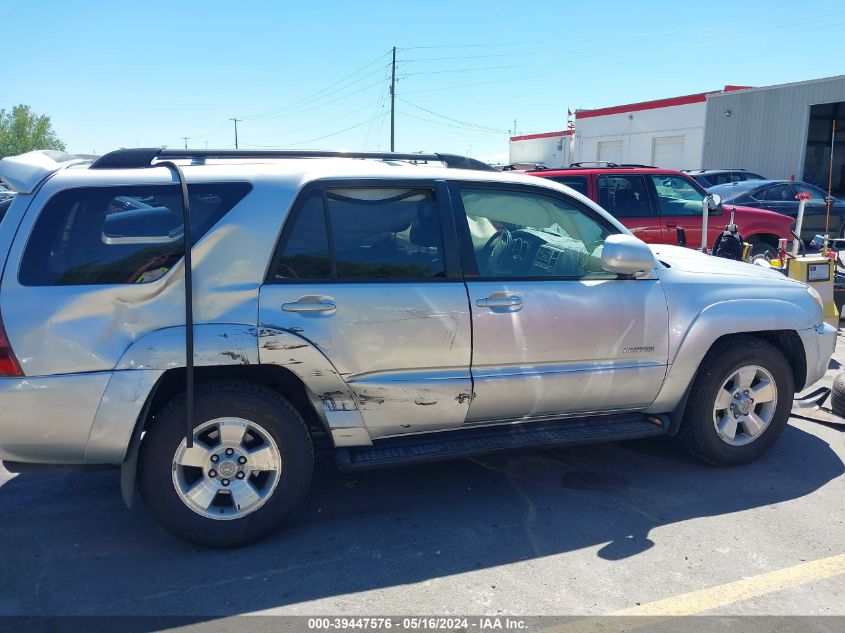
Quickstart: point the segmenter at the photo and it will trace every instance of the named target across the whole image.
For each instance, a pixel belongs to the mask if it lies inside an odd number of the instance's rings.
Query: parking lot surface
[[[554,615],[672,612],[769,615],[845,615],[845,427],[795,418],[771,453],[749,466],[726,469],[710,467],[686,456],[668,439],[505,454],[475,459],[351,475],[339,473],[328,458],[318,465],[314,487],[298,515],[283,530],[255,546],[229,551],[203,550],[178,541],[157,528],[141,503],[128,511],[119,499],[119,471],[80,472],[64,470],[11,474],[0,467],[0,615],[189,615],[210,621],[223,616],[253,613],[298,615],[449,614]],[[845,342],[841,338],[826,384],[845,361]]]

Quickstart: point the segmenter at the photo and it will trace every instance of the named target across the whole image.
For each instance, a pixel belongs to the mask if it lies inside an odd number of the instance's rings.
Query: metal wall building
[[[827,188],[832,122],[837,118],[837,129],[833,171],[833,191],[845,191],[845,80],[845,75],[823,79],[708,95],[702,163],[704,168],[745,168],[771,178],[805,180]]]

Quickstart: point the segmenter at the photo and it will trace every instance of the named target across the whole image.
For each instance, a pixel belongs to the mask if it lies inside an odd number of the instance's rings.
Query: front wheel
[[[205,546],[218,547],[241,546],[257,540],[275,529],[307,492],[313,471],[313,450],[309,434],[301,417],[291,404],[277,392],[257,384],[239,381],[219,381],[200,385],[195,396],[195,418],[192,447],[188,449],[185,434],[185,395],[178,396],[157,414],[142,443],[139,462],[139,485],[145,503],[167,530],[183,539]]]
[[[791,409],[794,393],[794,383],[791,367],[781,351],[766,341],[748,336],[729,338],[713,346],[701,364],[688,400],[678,436],[683,446],[697,457],[716,465],[736,465],[751,462],[769,450],[785,428]]]

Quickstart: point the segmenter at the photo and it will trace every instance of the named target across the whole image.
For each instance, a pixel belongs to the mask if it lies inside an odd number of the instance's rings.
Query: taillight
[[[23,373],[11,347],[0,317],[0,376],[8,377],[13,376],[23,376]]]

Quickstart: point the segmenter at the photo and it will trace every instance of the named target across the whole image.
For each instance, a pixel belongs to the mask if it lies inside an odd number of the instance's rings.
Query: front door
[[[648,175],[659,209],[661,221],[668,234],[675,234],[679,228],[683,229],[686,239],[686,246],[692,248],[700,248],[703,228],[702,217],[704,193],[691,178],[675,174]],[[721,208],[710,212],[708,218],[708,231],[707,247],[711,249],[717,237],[724,229],[727,222]],[[666,242],[674,244],[675,239]]]
[[[288,218],[268,280],[260,292],[260,325],[294,332],[319,349],[351,389],[372,438],[460,426],[465,421],[472,391],[470,373],[471,326],[467,299],[454,246],[446,252],[443,233],[455,235],[449,210],[441,208],[441,200],[448,197],[445,184],[417,181],[379,185],[365,180],[339,183],[317,183],[305,189]],[[262,362],[288,363],[290,354],[262,351]]]
[[[473,319],[472,375],[474,380],[474,395],[467,420],[473,422],[535,418],[593,412],[607,412],[638,409],[651,403],[663,382],[667,364],[668,330],[667,303],[657,278],[623,279],[601,270],[601,251],[605,237],[618,231],[601,216],[568,196],[542,187],[463,183],[454,185],[453,198],[456,203],[456,218]]]

